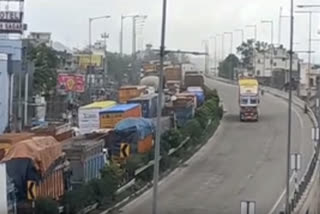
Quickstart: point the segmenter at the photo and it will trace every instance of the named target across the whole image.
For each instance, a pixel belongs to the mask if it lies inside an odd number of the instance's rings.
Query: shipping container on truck
[[[99,113],[102,109],[105,110],[112,107],[112,106],[116,105],[116,101],[103,101],[99,102],[95,102],[85,106],[79,108],[78,119],[79,117],[79,130],[81,135],[88,134],[100,128],[100,120]]]
[[[239,80],[239,97],[240,117],[240,121],[258,121],[259,119],[259,109],[258,107],[260,102],[259,93],[259,84],[257,80],[253,77],[248,76],[250,77],[240,77]]]
[[[128,86],[123,86],[119,89],[118,93],[118,97],[119,103],[125,103],[129,100],[133,98],[138,97],[146,93],[146,86],[136,85],[126,85]]]
[[[193,74],[187,74],[185,75],[184,84],[184,88],[193,87],[202,87],[200,88],[204,89],[204,79],[203,75],[199,74],[195,74],[191,73]]]
[[[105,143],[104,138],[100,135],[96,137],[89,138],[85,136],[78,136],[63,142],[63,150],[66,154],[66,157],[70,164],[70,168],[72,172],[71,178],[71,183],[72,187],[77,188],[78,186],[91,180],[100,177],[100,170],[105,166],[106,160],[105,153],[104,155],[103,150]]]
[[[55,138],[56,140],[60,142],[72,137],[73,135],[73,130],[71,126],[71,124],[67,123],[55,122],[51,122],[46,125],[37,127],[34,127],[29,130],[37,136],[51,136]]]
[[[164,70],[164,75],[166,82],[170,81],[179,82],[177,83],[181,84],[182,78],[183,78],[181,66],[179,65],[170,65],[172,66],[165,67]]]
[[[158,94],[154,93],[152,94],[145,95],[135,98],[131,99],[126,103],[133,103],[140,104],[142,109],[142,116],[146,118],[149,118],[156,117],[157,109],[157,104]]]
[[[100,128],[104,129],[105,128],[114,128],[116,124],[120,121],[129,117],[141,117],[142,115],[141,108],[141,104],[132,103],[130,104],[119,104],[105,110],[101,110],[99,114],[100,116]]]

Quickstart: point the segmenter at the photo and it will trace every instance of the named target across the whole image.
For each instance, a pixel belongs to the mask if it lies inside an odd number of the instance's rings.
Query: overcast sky
[[[30,31],[52,32],[53,40],[62,42],[68,46],[81,48],[88,43],[88,18],[91,17],[111,14],[112,18],[108,20],[98,20],[93,23],[93,39],[100,39],[100,34],[106,32],[110,34],[110,38],[108,41],[108,48],[112,51],[119,51],[120,16],[130,14],[140,14],[148,16],[142,34],[144,44],[151,43],[157,48],[160,42],[161,16],[162,0],[49,0],[25,0],[25,21],[28,25]],[[261,20],[265,19],[274,21],[274,42],[278,42],[278,19],[280,6],[283,6],[283,15],[289,15],[289,6],[290,0],[168,0],[168,10],[166,46],[171,49],[196,50],[202,50],[203,48],[201,41],[209,38],[209,36],[233,31],[234,33],[234,46],[238,45],[241,39],[240,34],[234,31],[237,27],[245,29],[245,38],[253,38],[253,28],[245,28],[245,25],[258,24],[258,40],[270,41],[270,26],[266,24],[260,24]],[[307,15],[298,14],[296,18],[295,28],[296,26],[295,42],[300,43],[295,46],[297,50],[306,50],[308,38],[308,23]],[[127,53],[131,53],[131,42],[132,22],[128,18],[125,22],[124,49]],[[282,42],[288,44],[288,39],[289,19],[283,19]],[[315,14],[313,20],[313,28],[312,33],[314,38],[320,37],[316,35],[318,27],[319,14]],[[296,4],[318,3],[317,0],[296,0]],[[227,36],[224,41],[226,41],[225,48],[229,50],[229,41]],[[314,42],[314,48],[320,49],[320,42]],[[141,39],[138,39],[138,47],[141,48]],[[221,36],[218,41],[221,43]]]

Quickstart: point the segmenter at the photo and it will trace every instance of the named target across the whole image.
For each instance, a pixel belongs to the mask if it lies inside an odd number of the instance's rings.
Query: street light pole
[[[214,54],[214,66],[215,68],[214,67],[216,77],[218,72],[217,71],[217,36],[215,36],[214,39],[214,47],[215,45]]]
[[[271,20],[262,20],[261,23],[268,24],[270,24],[271,28],[271,32],[270,30],[271,35],[270,44],[271,42],[271,47],[270,62],[271,60],[270,69],[271,75],[272,77],[273,69],[273,62],[274,64],[273,60],[274,48],[273,42],[274,32],[274,28],[273,21]]]
[[[230,55],[233,51],[233,33],[231,32],[224,32],[225,35],[228,35],[226,34],[230,35]]]
[[[97,17],[89,18],[89,69],[87,73],[87,74],[89,77],[89,94],[88,99],[89,97],[89,101],[91,101],[92,85],[92,76],[91,78],[92,70],[92,23],[94,20],[103,19],[107,19],[112,17],[108,15],[104,15],[106,16],[101,16]]]
[[[157,119],[156,135],[155,152],[155,158],[153,184],[153,201],[152,212],[153,214],[157,214],[157,203],[158,189],[159,171],[160,151],[161,121],[162,107],[163,85],[163,69],[164,65],[165,49],[165,42],[166,26],[167,0],[163,0],[162,23],[161,37],[160,56],[160,64],[159,83],[158,98]]]
[[[246,25],[246,27],[254,28],[254,40],[257,41],[257,25]]]
[[[243,44],[244,41],[244,30],[242,29],[237,29],[234,31],[242,33],[241,34],[241,40]]]
[[[221,48],[222,46],[221,51],[221,58],[222,56],[221,61],[224,61],[224,33],[221,34],[222,38],[222,43]]]
[[[122,14],[121,16],[121,23],[120,38],[120,56],[123,56],[123,22],[125,18]]]
[[[289,63],[290,61],[289,70],[289,90],[288,111],[288,127],[287,148],[287,160],[286,181],[286,201],[285,208],[286,214],[290,214],[291,213],[289,199],[290,201],[290,166],[291,146],[291,135],[292,105],[292,79],[293,59],[293,45],[294,25],[294,15],[293,10],[294,4],[293,0],[291,0],[290,24],[290,56]]]

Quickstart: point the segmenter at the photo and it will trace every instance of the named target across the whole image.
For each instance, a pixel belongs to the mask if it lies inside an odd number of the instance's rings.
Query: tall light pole
[[[273,62],[274,64],[273,60],[274,48],[273,42],[274,32],[274,28],[273,21],[271,20],[262,20],[261,23],[264,24],[270,24],[271,30],[270,34],[271,33],[270,43],[271,45],[271,52],[270,59],[271,57],[270,62],[271,60],[270,67],[270,71],[272,76],[273,68]]]
[[[231,32],[224,32],[224,35],[230,35],[230,55],[233,51],[233,33]]]
[[[88,77],[89,75],[89,99],[91,102],[92,85],[92,80],[91,76],[92,72],[92,22],[96,20],[103,19],[107,19],[112,17],[108,15],[104,15],[106,16],[93,17],[89,18],[89,53],[90,57],[89,64]]]
[[[279,30],[278,35],[278,44],[281,45],[281,39],[282,25],[282,19],[285,18],[290,18],[290,16],[283,16],[282,13],[283,8],[281,7],[280,6],[279,19],[279,24],[278,28],[279,26],[278,32]]]
[[[221,61],[224,61],[224,56],[225,58],[224,53],[224,33],[222,33],[221,36],[222,41],[221,46]]]
[[[257,25],[246,25],[245,27],[249,28],[253,28],[254,30],[254,40],[257,41]]]
[[[167,0],[163,0],[162,17],[161,41],[160,52],[160,64],[159,83],[158,98],[157,119],[156,135],[155,150],[155,158],[153,182],[153,197],[152,212],[153,214],[157,214],[157,201],[158,191],[159,169],[160,152],[161,120],[162,106],[163,84],[163,69],[164,65],[165,49],[165,44],[166,24],[167,4]]]
[[[289,61],[290,65],[289,66],[289,90],[288,111],[288,127],[287,148],[287,160],[286,181],[286,199],[285,208],[286,214],[291,214],[289,199],[290,201],[290,166],[291,146],[291,132],[292,102],[292,79],[293,49],[293,45],[294,25],[294,15],[293,10],[294,4],[293,0],[291,0],[290,21],[290,46],[289,55],[290,53]]]
[[[148,17],[144,15],[134,15],[136,16],[132,16],[133,21],[132,24],[133,24],[132,29],[132,55],[134,56],[136,52],[136,33],[137,21],[140,20],[144,20]]]
[[[120,38],[120,54],[122,57],[123,53],[123,37],[124,29],[123,25],[124,19],[128,18],[128,16],[121,15],[121,23]]]
[[[244,40],[244,30],[242,29],[237,29],[234,31],[242,33],[241,34],[241,41],[243,44]]]
[[[204,50],[206,54],[205,59],[205,74],[208,74],[209,62],[209,40],[203,40],[202,43],[203,46],[204,44]]]
[[[104,41],[104,53],[105,57],[104,64],[103,81],[103,89],[106,85],[106,78],[108,70],[107,52],[107,39],[109,38],[109,34],[107,34],[106,32],[102,34],[101,37]]]
[[[272,45],[273,44],[274,30],[274,25],[272,20],[262,20],[261,23],[264,24],[270,24],[271,30],[270,32],[271,34],[270,44]]]

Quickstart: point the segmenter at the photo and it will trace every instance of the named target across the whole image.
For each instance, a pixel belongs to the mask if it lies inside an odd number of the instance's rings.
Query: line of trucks
[[[260,102],[259,89],[259,83],[257,79],[253,76],[248,74],[239,76],[238,82],[239,90],[239,104],[240,110],[239,117],[240,121],[259,121],[259,106]],[[182,65],[171,65],[165,67],[164,72],[164,79],[169,90],[174,94],[176,93],[176,90],[184,90],[188,88],[188,87],[199,86],[205,89],[204,82],[204,78],[201,73],[191,69],[184,70]],[[157,65],[148,64],[144,66],[144,76],[141,80],[141,84],[153,86],[154,88],[158,88]]]

